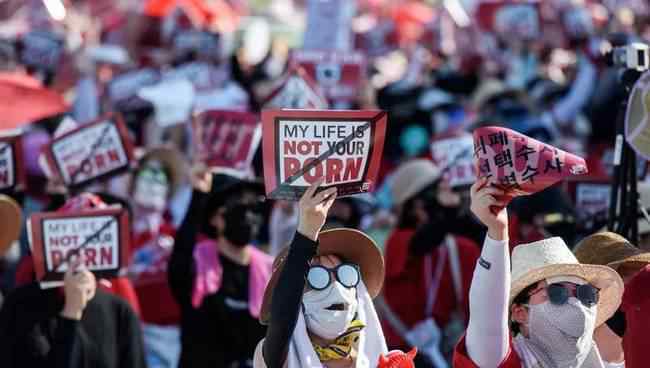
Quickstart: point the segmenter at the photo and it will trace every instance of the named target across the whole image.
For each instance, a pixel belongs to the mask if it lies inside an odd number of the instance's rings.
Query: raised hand
[[[497,199],[497,196],[504,196],[504,191],[498,188],[489,186],[486,178],[480,178],[471,186],[471,209],[474,214],[482,223],[488,227],[488,235],[495,240],[504,240],[508,239],[508,217],[505,205],[507,204]]]
[[[71,260],[67,271],[64,277],[64,288],[65,300],[64,307],[61,313],[62,316],[69,319],[81,320],[85,308],[88,302],[94,297],[97,287],[95,276],[83,266],[81,257]]]
[[[204,193],[208,193],[211,191],[212,181],[212,174],[206,166],[202,163],[197,163],[192,165],[191,172],[191,183],[193,188]]]
[[[299,201],[299,219],[298,232],[316,242],[319,233],[326,220],[329,210],[336,198],[337,192],[337,188],[332,188],[316,193],[317,189],[323,182],[323,177],[310,186]]]

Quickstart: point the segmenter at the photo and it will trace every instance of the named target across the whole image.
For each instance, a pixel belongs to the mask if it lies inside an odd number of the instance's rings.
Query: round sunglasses
[[[542,288],[540,288],[531,293],[530,296],[536,294],[542,290],[546,289],[549,301],[555,305],[562,305],[567,303],[569,297],[574,296],[586,307],[590,307],[598,303],[599,297],[599,289],[589,284],[578,285],[569,283],[554,283]]]
[[[360,273],[359,268],[356,264],[348,263],[343,263],[333,268],[327,268],[321,265],[310,266],[306,278],[308,284],[310,288],[318,291],[323,290],[330,286],[333,281],[332,275],[334,275],[335,279],[345,287],[350,288],[356,287],[360,281]]]

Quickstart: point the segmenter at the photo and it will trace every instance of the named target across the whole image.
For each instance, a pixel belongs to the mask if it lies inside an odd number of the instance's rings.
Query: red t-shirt
[[[427,300],[427,284],[424,279],[424,270],[425,264],[424,257],[410,257],[408,249],[409,243],[414,233],[414,230],[397,230],[392,233],[387,242],[386,249],[386,275],[384,287],[384,294],[386,301],[393,311],[408,327],[412,327],[417,323],[425,319],[425,304]],[[440,326],[446,325],[449,321],[453,312],[458,309],[449,259],[446,260],[441,277],[436,302],[433,308],[433,317]],[[463,298],[461,308],[465,316],[469,315],[468,295],[474,268],[480,255],[480,249],[475,243],[466,238],[456,237],[462,277]],[[405,350],[407,345],[388,323],[383,321],[383,328],[389,347]],[[437,253],[433,251],[432,256],[433,274],[437,263]]]
[[[469,357],[466,348],[465,339],[464,335],[456,346],[454,353],[453,360],[453,368],[481,368],[472,361]],[[521,368],[522,364],[520,359],[516,352],[512,347],[512,340],[510,340],[510,348],[509,352],[507,356],[497,368]]]
[[[175,325],[180,323],[180,309],[171,292],[167,279],[167,267],[171,254],[175,230],[171,224],[165,222],[161,227],[159,235],[165,237],[162,242],[172,242],[168,248],[161,246],[159,238],[150,232],[145,232],[133,235],[132,262],[137,261],[140,268],[138,273],[130,276],[141,307],[143,322],[160,325]]]
[[[648,366],[648,356],[647,352],[650,351],[650,340],[647,336],[650,329],[650,265],[648,265],[626,283],[621,308],[625,312],[626,326],[626,330],[623,339],[623,347],[625,355],[625,368],[644,368]]]

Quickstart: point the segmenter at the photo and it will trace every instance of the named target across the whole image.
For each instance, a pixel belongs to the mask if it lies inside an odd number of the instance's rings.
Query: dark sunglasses
[[[590,307],[598,303],[599,297],[599,289],[589,284],[578,285],[567,283],[555,283],[545,287],[550,302],[555,305],[563,305],[567,303],[569,297],[574,296],[586,307]],[[544,289],[545,288],[541,288],[530,294],[531,296]]]
[[[308,284],[312,289],[320,291],[326,289],[333,281],[332,275],[334,275],[337,281],[347,288],[352,288],[357,286],[360,281],[360,273],[359,268],[357,265],[350,263],[343,263],[332,269],[319,265],[310,266],[306,279]]]

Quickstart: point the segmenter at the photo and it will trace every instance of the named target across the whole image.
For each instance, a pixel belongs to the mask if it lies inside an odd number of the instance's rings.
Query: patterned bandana
[[[320,361],[323,362],[347,358],[350,354],[352,352],[353,346],[357,344],[361,331],[365,326],[360,320],[356,319],[351,322],[350,327],[331,344],[325,347],[314,344],[312,344],[315,351]]]

